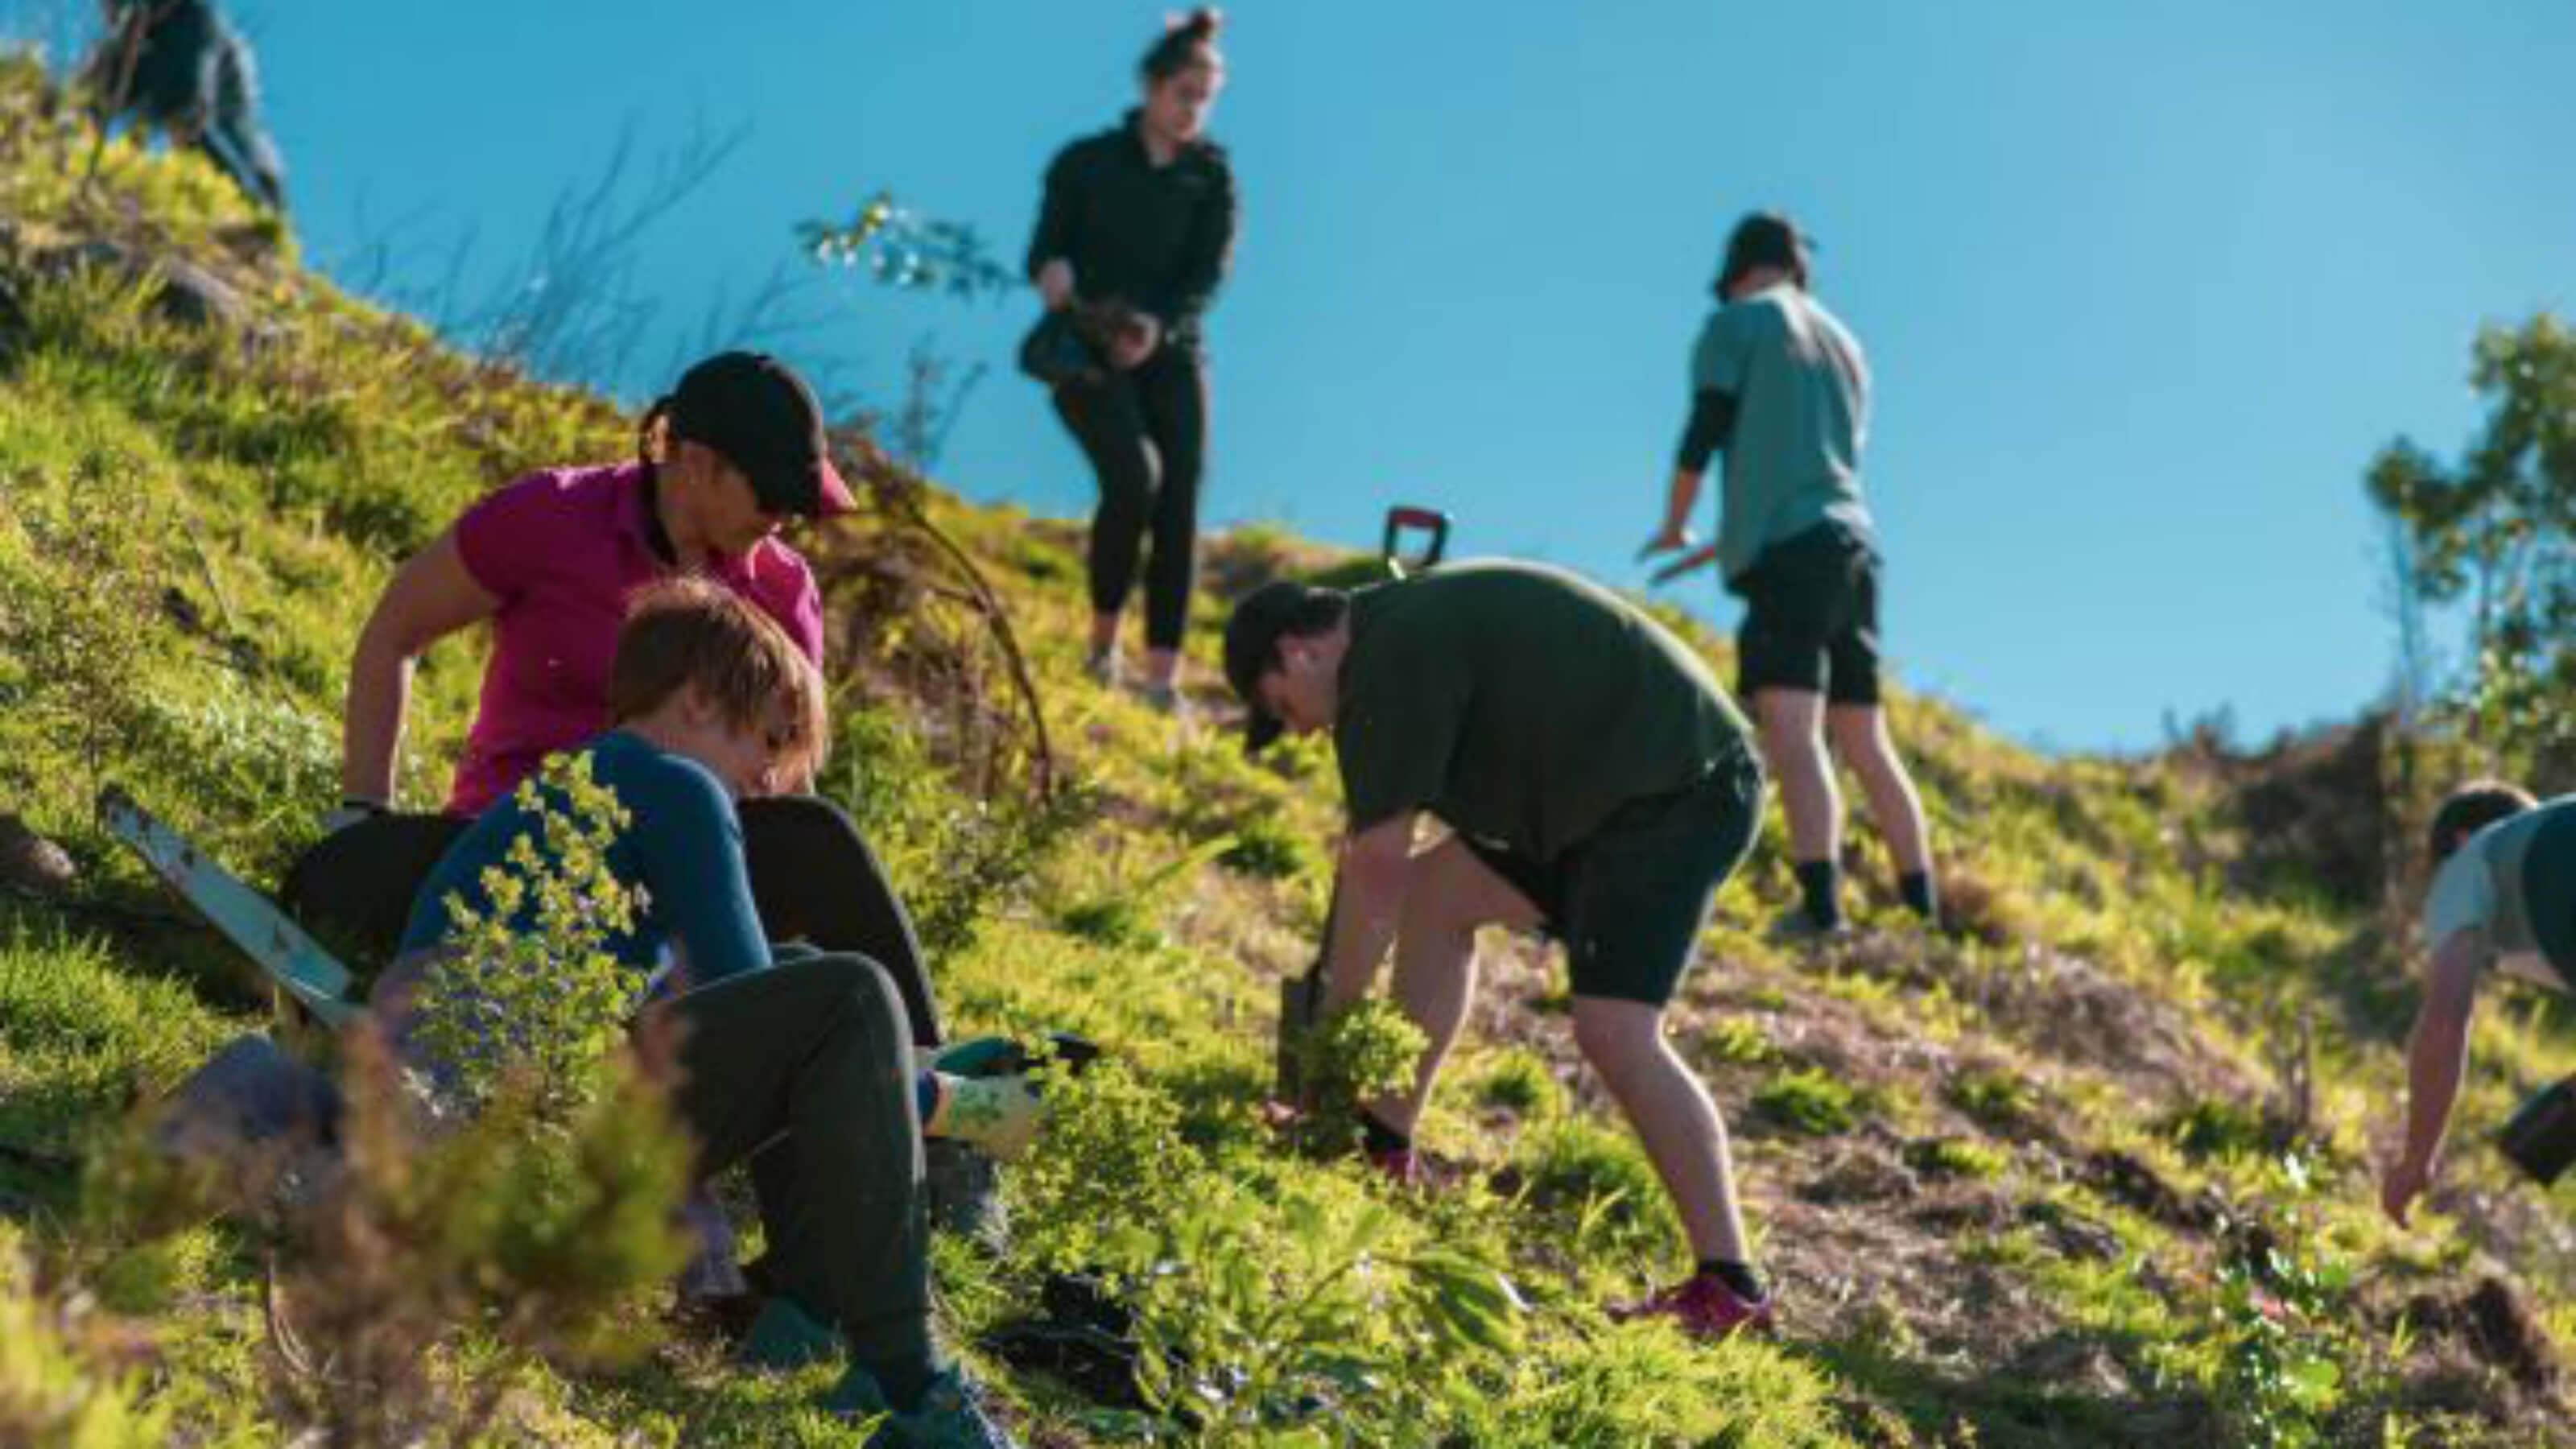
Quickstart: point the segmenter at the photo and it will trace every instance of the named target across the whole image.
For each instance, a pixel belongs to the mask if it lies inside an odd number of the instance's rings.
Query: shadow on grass
[[[2144,1379],[2148,1372],[2137,1364],[2141,1342],[2132,1337],[2061,1330],[2019,1352],[2013,1363],[1977,1370],[1935,1365],[1892,1352],[1865,1334],[1789,1347],[1854,1386],[1866,1406],[1852,1414],[1854,1434],[1865,1444],[1892,1446],[1972,1444],[1982,1449],[2159,1449],[2174,1445],[2219,1443],[2223,1427],[2210,1400],[2195,1389],[2146,1394],[2116,1386],[2111,1380]],[[2087,1376],[2082,1369],[2108,1361],[2119,1373]]]

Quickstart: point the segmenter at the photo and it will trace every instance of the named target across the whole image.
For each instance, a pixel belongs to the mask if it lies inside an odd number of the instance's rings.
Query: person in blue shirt
[[[829,1404],[851,1417],[885,1416],[869,1444],[910,1449],[976,1449],[1009,1444],[931,1340],[922,1139],[925,1132],[964,1135],[1002,1156],[1024,1147],[1035,1124],[1035,1098],[1019,1080],[965,1082],[915,1070],[903,1000],[886,971],[865,956],[771,947],[752,903],[735,801],[815,766],[826,741],[822,680],[778,624],[719,584],[683,577],[640,591],[618,639],[610,686],[612,728],[584,747],[593,779],[612,790],[631,818],[606,853],[609,871],[644,902],[634,927],[610,942],[610,953],[637,973],[641,1027],[674,1026],[678,1045],[677,1117],[695,1141],[698,1172],[709,1175],[760,1155],[754,1179],[769,1250],[763,1264],[774,1307],[838,1332],[850,1363]],[[401,953],[374,995],[399,1049],[406,1043],[416,989],[448,943],[456,904],[489,910],[483,879],[525,836],[544,848],[540,814],[515,797],[484,813],[448,850],[417,897]]]

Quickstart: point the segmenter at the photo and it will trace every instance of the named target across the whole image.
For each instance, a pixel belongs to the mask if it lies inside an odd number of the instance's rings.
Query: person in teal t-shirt
[[[1664,572],[1666,578],[1710,559],[1746,605],[1738,636],[1739,691],[1752,705],[1787,819],[1803,901],[1780,925],[1785,935],[1810,936],[1843,930],[1838,874],[1842,807],[1825,744],[1857,775],[1899,870],[1899,896],[1927,922],[1939,915],[1928,827],[1919,796],[1887,733],[1879,685],[1879,557],[1875,526],[1860,494],[1860,457],[1866,433],[1870,377],[1859,343],[1811,294],[1807,241],[1786,217],[1757,212],[1735,228],[1716,289],[1722,304],[1705,325],[1692,359],[1693,407],[1669,486],[1664,523],[1644,548],[1647,556],[1692,548],[1689,522],[1709,459],[1722,448],[1726,455],[1719,540]]]

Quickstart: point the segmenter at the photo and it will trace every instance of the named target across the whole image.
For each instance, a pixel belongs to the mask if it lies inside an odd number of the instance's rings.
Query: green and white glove
[[[961,1077],[937,1070],[933,1077],[938,1101],[923,1129],[926,1136],[952,1138],[969,1144],[1000,1160],[1010,1160],[1024,1153],[1033,1140],[1043,1116],[1043,1102],[1025,1076]]]

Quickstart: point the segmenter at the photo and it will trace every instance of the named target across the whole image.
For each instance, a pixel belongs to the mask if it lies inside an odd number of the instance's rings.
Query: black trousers
[[[912,924],[881,865],[846,814],[819,796],[791,796],[744,800],[740,806],[750,879],[760,920],[771,943],[801,940],[822,951],[855,953],[877,963],[892,980],[917,1044],[936,1045],[941,1041],[935,998]],[[280,895],[289,913],[338,952],[363,979],[390,961],[405,929],[414,899],[435,864],[471,821],[449,815],[386,815],[348,827],[315,844],[290,869]]]
[[[1182,642],[1195,572],[1196,521],[1207,433],[1207,388],[1203,362],[1192,347],[1167,344],[1131,372],[1108,372],[1099,383],[1066,383],[1053,390],[1054,406],[1093,466],[1101,495],[1090,533],[1088,568],[1093,609],[1098,615],[1120,612],[1133,589],[1142,548],[1150,536],[1151,550],[1145,564],[1146,632],[1149,647],[1176,650]]]
[[[701,1176],[749,1161],[767,1243],[762,1276],[816,1318],[838,1326],[861,1364],[931,1360],[923,1152],[903,1004],[888,973],[862,956],[787,950],[772,969],[739,974],[648,1007],[638,1029],[649,1032],[664,1019],[677,1024],[682,1081],[674,1105],[698,1149]]]

